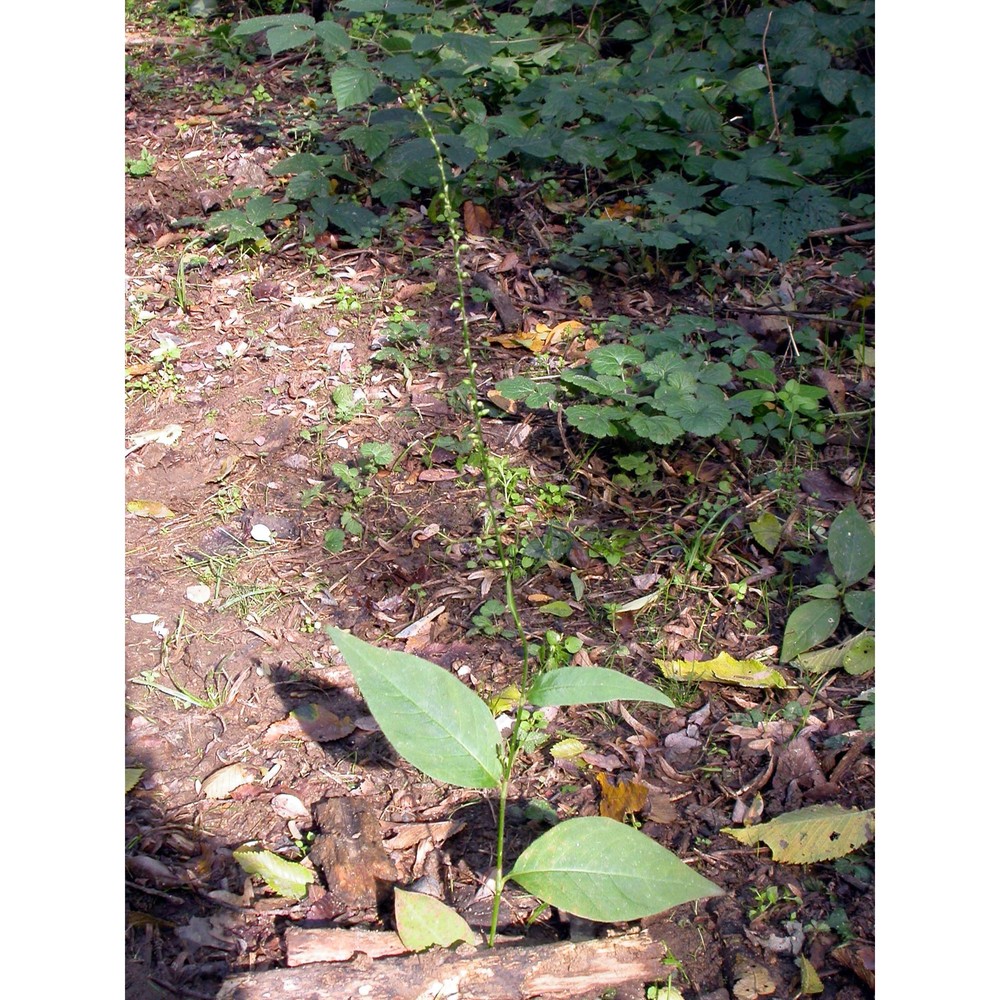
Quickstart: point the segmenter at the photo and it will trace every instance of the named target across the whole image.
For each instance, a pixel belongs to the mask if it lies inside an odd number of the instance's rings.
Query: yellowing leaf
[[[801,974],[800,992],[804,995],[817,995],[823,993],[824,987],[822,982],[815,968],[804,955],[799,955],[797,959]]]
[[[298,863],[289,861],[271,852],[257,846],[247,844],[233,852],[233,857],[248,874],[261,876],[271,889],[283,897],[301,899],[307,895],[307,886],[315,881],[315,872]]]
[[[839,806],[819,804],[785,814],[765,824],[746,828],[724,828],[722,832],[728,834],[740,842],[752,846],[764,842],[771,849],[774,860],[779,863],[806,864],[843,857],[872,840],[874,835],[874,810],[845,809]]]
[[[520,699],[520,691],[516,685],[509,685],[498,694],[487,700],[487,704],[494,716],[498,715],[515,707]]]
[[[605,207],[602,211],[603,217],[610,219],[637,217],[643,215],[643,206],[636,204],[620,200],[613,205]]]
[[[415,892],[410,892],[396,888],[394,892],[395,904],[396,930],[404,945],[412,951],[420,951],[435,945],[449,947],[459,942],[477,943],[476,934],[464,919],[450,907],[433,897]]]
[[[583,324],[575,320],[558,323],[554,328],[542,323],[537,324],[529,331],[519,333],[498,335],[488,338],[491,343],[497,343],[506,348],[524,347],[535,353],[543,353],[562,341],[568,339],[573,339],[584,331]]]
[[[126,503],[126,511],[140,517],[159,519],[163,519],[175,517],[177,515],[165,505],[157,501],[137,500],[133,500]]]
[[[578,756],[587,749],[586,744],[575,738],[566,738],[552,745],[549,751],[552,757],[558,759],[571,759]]]
[[[145,767],[125,767],[125,792],[132,790],[145,772]]]
[[[640,782],[624,780],[617,784],[610,781],[604,773],[597,772],[597,780],[601,790],[601,800],[599,806],[600,815],[624,822],[626,814],[636,814],[645,806],[648,796],[648,788]]]
[[[737,660],[724,651],[715,658],[707,661],[668,660],[655,660],[665,677],[672,679],[716,682],[755,688],[775,688],[784,689],[787,685],[785,679],[777,670],[766,666],[756,659]]]

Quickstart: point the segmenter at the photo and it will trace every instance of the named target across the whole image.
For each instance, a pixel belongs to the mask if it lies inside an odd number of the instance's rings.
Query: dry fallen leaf
[[[307,739],[317,742],[330,742],[344,738],[356,728],[354,721],[348,717],[341,717],[319,704],[312,703],[296,708],[284,719],[274,723],[266,730],[263,740],[268,743],[287,738],[292,739]]]
[[[468,199],[462,206],[463,220],[467,234],[473,236],[486,236],[492,227],[493,221],[487,209],[483,206],[478,205]]]
[[[216,799],[227,799],[235,789],[243,785],[255,782],[258,777],[258,771],[242,763],[235,763],[226,766],[214,772],[201,783],[201,791],[207,798]]]
[[[601,790],[601,799],[599,807],[600,815],[624,822],[626,814],[637,814],[645,806],[648,795],[648,788],[640,782],[624,780],[617,784],[608,779],[605,774],[597,772],[597,780]]]
[[[157,501],[133,500],[126,503],[126,510],[130,513],[138,517],[161,519],[171,518],[177,515],[165,505]]]

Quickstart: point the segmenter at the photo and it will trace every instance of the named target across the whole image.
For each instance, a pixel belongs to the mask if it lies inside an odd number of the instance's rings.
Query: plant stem
[[[458,294],[458,308],[461,321],[463,353],[467,374],[465,381],[467,388],[466,404],[472,419],[473,461],[482,473],[488,513],[505,586],[505,602],[514,624],[522,652],[521,682],[516,712],[506,747],[506,756],[502,763],[503,773],[499,788],[495,886],[488,943],[491,948],[495,942],[503,884],[503,863],[506,805],[511,776],[520,748],[519,732],[526,717],[525,692],[529,686],[530,664],[527,638],[517,606],[513,588],[514,570],[509,548],[504,539],[495,504],[496,486],[481,425],[484,410],[478,398],[475,376],[477,367],[473,357],[471,336],[465,301],[465,275],[461,259],[461,232],[459,228],[457,210],[452,202],[444,156],[425,111],[424,101],[417,89],[409,91],[409,104],[422,121],[434,150],[441,181],[442,213],[451,239]]]

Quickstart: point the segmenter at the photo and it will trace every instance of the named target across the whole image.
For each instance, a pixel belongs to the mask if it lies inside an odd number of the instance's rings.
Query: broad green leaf
[[[781,662],[788,663],[799,654],[817,646],[833,635],[839,623],[840,615],[840,603],[835,600],[812,600],[798,607],[792,612],[787,621],[780,656]]]
[[[421,951],[438,944],[446,948],[463,941],[473,944],[477,942],[476,934],[464,919],[453,909],[432,896],[394,888],[396,930],[404,945],[411,951]]]
[[[868,633],[848,639],[832,647],[800,653],[796,659],[796,666],[807,673],[822,673],[841,668],[847,669],[848,659],[862,673],[868,672],[868,668],[861,666],[867,663],[870,655],[872,670],[874,666],[874,640]],[[862,644],[862,640],[870,640],[870,647],[867,642]]]
[[[536,608],[537,612],[564,618],[572,617],[573,609],[566,601],[551,601]]]
[[[687,866],[678,857],[638,830],[610,818],[584,816],[561,823],[538,838],[521,854],[508,876],[541,900],[560,909],[588,919],[610,922],[631,920],[661,912],[686,902],[723,894],[723,890]]]
[[[674,703],[668,696],[651,686],[612,669],[597,667],[564,667],[546,671],[536,678],[526,694],[527,701],[539,707],[605,703],[613,700],[653,702],[668,707],[675,707]]]
[[[738,841],[751,846],[764,842],[770,847],[774,861],[784,864],[808,864],[840,858],[856,850],[874,838],[874,810],[845,809],[839,806],[819,804],[785,814],[765,824],[742,828],[723,828],[720,832],[728,834]]]
[[[821,584],[802,591],[801,596],[805,597],[823,599],[837,599],[840,595],[838,588],[832,584]]]
[[[256,34],[279,25],[290,26],[311,26],[315,24],[314,19],[308,15],[302,14],[287,14],[285,15],[268,15],[248,19],[240,22],[232,28],[231,37],[243,37]]]
[[[683,435],[684,429],[679,421],[673,417],[660,414],[650,416],[642,412],[637,412],[628,418],[629,427],[640,437],[658,445],[667,445]]]
[[[445,669],[421,658],[403,652],[380,649],[340,629],[328,627],[328,632],[345,658],[371,711],[389,742],[401,756],[430,777],[462,787],[490,788],[499,786],[501,774],[498,752],[500,740],[495,721],[486,704],[472,691]]]
[[[845,654],[844,661],[844,668],[847,673],[855,676],[859,676],[870,673],[875,670],[875,641],[872,635],[862,635],[853,642]]]
[[[289,861],[269,851],[254,845],[244,845],[233,852],[233,857],[248,874],[257,875],[263,878],[271,889],[286,898],[303,899],[307,893],[307,886],[315,881],[315,872],[298,863]]]
[[[147,769],[143,767],[125,767],[125,791],[126,793],[133,789]]]
[[[348,65],[336,69],[331,75],[330,80],[331,90],[336,100],[338,112],[368,100],[371,96],[379,82],[378,76],[369,68]]]
[[[617,427],[608,415],[608,408],[589,404],[580,404],[568,407],[565,412],[567,422],[589,436],[600,438],[611,436],[617,434]]]
[[[856,622],[863,627],[867,628],[873,626],[875,619],[875,596],[874,591],[852,591],[844,595],[844,604],[847,611]]]
[[[756,659],[738,660],[724,651],[709,661],[655,660],[666,678],[672,679],[688,680],[735,684],[743,687],[784,689],[787,685],[785,679],[776,669],[770,668]]]
[[[276,56],[288,50],[298,48],[311,42],[315,36],[312,26],[289,24],[291,25],[280,25],[267,30],[266,37],[271,55]]]
[[[774,554],[781,539],[782,523],[774,514],[767,512],[749,524],[750,531],[757,543],[769,553]]]
[[[875,559],[875,545],[874,536],[867,522],[853,504],[844,509],[832,523],[828,536],[828,554],[835,573],[842,584],[846,587],[858,582],[866,577],[874,567]]]
[[[326,48],[334,52],[347,52],[351,47],[350,37],[343,26],[332,20],[325,20],[315,24],[314,31]]]

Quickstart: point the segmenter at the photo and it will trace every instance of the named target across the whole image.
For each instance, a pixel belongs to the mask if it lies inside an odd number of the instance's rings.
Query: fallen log
[[[233,976],[224,981],[216,1000],[305,1000],[352,1000],[365,997],[393,1000],[510,1000],[592,998],[610,987],[640,986],[664,979],[663,945],[643,933],[581,942],[534,946],[516,945],[474,949],[466,944],[453,951],[440,949],[420,954],[374,960],[367,953],[343,963],[317,963]]]

